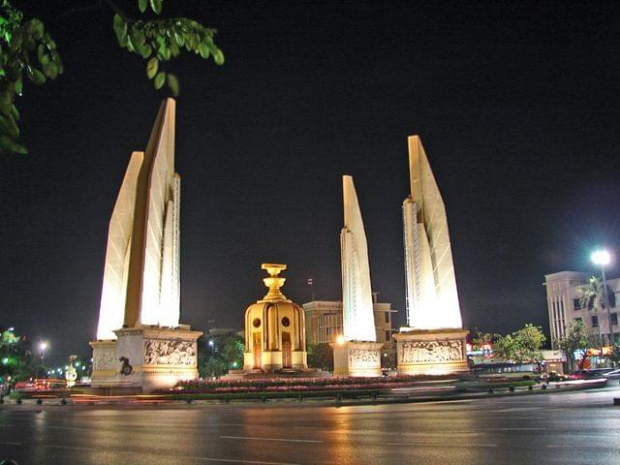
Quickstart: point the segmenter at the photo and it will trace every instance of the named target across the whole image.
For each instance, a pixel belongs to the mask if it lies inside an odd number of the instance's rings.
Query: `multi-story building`
[[[582,308],[582,297],[584,293],[584,287],[588,282],[588,274],[579,272],[564,271],[544,276],[545,280],[552,347],[557,349],[557,341],[567,334],[571,324],[577,321],[582,321],[586,327],[596,333],[600,334],[605,344],[609,344],[610,322],[612,326],[614,341],[618,337],[620,330],[618,323],[618,314],[620,310],[617,304],[618,300],[615,295],[620,294],[620,279],[607,279],[609,305],[604,308]]]
[[[303,304],[306,321],[306,340],[308,344],[312,344],[331,343],[336,342],[337,337],[343,334],[343,305],[342,301],[314,301]],[[392,309],[390,303],[383,303],[377,302],[377,293],[373,293],[373,305],[376,335],[377,341],[383,343],[391,341],[392,334],[394,330],[392,327],[392,314],[398,311]]]

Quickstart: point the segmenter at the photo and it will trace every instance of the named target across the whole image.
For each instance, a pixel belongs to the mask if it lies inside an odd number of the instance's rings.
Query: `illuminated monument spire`
[[[376,341],[376,336],[368,256],[367,243],[365,232],[358,200],[352,177],[343,175],[344,226],[341,232],[341,251],[343,302],[343,334],[345,341]]]
[[[466,338],[468,331],[462,329],[462,322],[457,292],[445,207],[419,136],[409,136],[408,141],[411,194],[403,203],[407,323],[394,337],[397,343],[397,366],[399,374],[413,375],[424,374],[443,374],[467,371],[466,348]]]
[[[179,325],[180,310],[179,249],[180,177],[174,171],[175,101],[170,98],[161,105],[148,145],[146,152],[133,152],[110,220],[97,339],[117,339],[114,331],[124,327],[132,328],[148,325],[175,327]]]
[[[337,343],[331,344],[334,356],[334,374],[354,376],[381,376],[381,352],[382,344],[376,342],[376,336],[369,266],[367,244],[360,208],[352,177],[343,175],[344,226],[340,234],[342,277],[343,305],[343,336]]]
[[[197,339],[203,334],[180,324],[180,178],[174,169],[175,115],[175,100],[169,99],[162,103],[145,152],[133,152],[110,220],[97,336],[97,340],[90,343],[93,350],[92,388],[105,393],[149,392],[155,389],[168,389],[180,381],[197,378]]]
[[[445,328],[462,328],[462,323],[458,297],[445,207],[419,136],[410,136],[408,140],[409,150],[409,164],[411,187],[411,194],[403,203],[404,240],[405,252],[407,322],[410,328],[427,330]]]

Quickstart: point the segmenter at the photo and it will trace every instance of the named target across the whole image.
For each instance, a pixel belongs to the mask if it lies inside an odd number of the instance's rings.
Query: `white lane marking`
[[[579,448],[586,449],[596,449],[615,450],[615,447],[612,445],[602,445],[586,444],[582,444],[584,445],[579,445]],[[567,448],[574,449],[575,445],[573,444],[565,445],[549,444],[548,443],[547,448],[559,449],[563,449]]]
[[[498,427],[496,428],[481,428],[482,430],[491,431],[544,431],[547,429],[543,427]]]
[[[242,460],[230,459],[216,458],[204,457],[184,456],[181,458],[186,459],[200,461],[211,461],[215,462],[236,463],[242,464],[265,465],[300,465],[295,463],[272,462],[258,461]]]
[[[497,447],[497,444],[490,443],[486,444],[453,444],[441,444],[442,449],[443,447],[452,448],[474,448],[478,447],[483,448],[492,448]],[[387,443],[381,442],[381,445],[396,446],[401,446],[424,447],[431,447],[436,448],[438,444],[430,443]]]
[[[71,446],[59,445],[45,445],[45,447],[59,449],[75,450],[80,451],[97,451],[98,449],[86,447]]]
[[[283,442],[311,443],[321,443],[324,441],[318,440],[310,440],[296,439],[278,438],[256,437],[227,436],[218,436],[222,439],[248,440],[272,441]]]
[[[56,429],[60,430],[77,431],[84,431],[84,428],[77,427],[73,427],[53,426],[46,426],[46,429]]]
[[[497,410],[497,412],[503,413],[520,411],[537,410],[541,409],[538,407],[516,407],[514,408],[510,408]]]
[[[14,442],[8,442],[2,441],[4,442],[0,442],[0,445],[13,446],[22,446],[23,444],[24,443]]]

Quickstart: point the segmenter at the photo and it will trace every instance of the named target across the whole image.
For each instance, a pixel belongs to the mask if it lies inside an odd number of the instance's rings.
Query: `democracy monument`
[[[89,342],[93,350],[92,389],[102,393],[137,393],[172,388],[180,381],[198,379],[197,339],[203,334],[180,322],[180,178],[174,169],[175,101],[168,99],[162,103],[145,152],[132,153],[110,220],[96,341]],[[408,138],[411,191],[403,205],[407,326],[392,336],[396,341],[398,374],[406,375],[455,373],[467,370],[465,343],[467,332],[462,325],[445,207],[419,136]],[[344,221],[340,236],[342,284],[342,335],[333,343],[334,375],[358,377],[381,376],[381,343],[377,343],[367,242],[357,193],[351,175],[342,177]],[[278,376],[322,376],[320,371],[308,369],[304,309],[281,293],[286,279],[278,275],[287,268],[285,264],[265,263],[261,266],[270,275],[263,280],[269,291],[264,297],[248,307],[245,313],[245,348],[243,369],[230,371],[228,379],[249,378],[262,374]]]
[[[175,100],[167,99],[161,106],[145,152],[132,153],[110,221],[109,228],[97,336],[97,340],[90,343],[93,350],[92,388],[96,392],[133,393],[173,387],[179,381],[197,378],[197,339],[203,334],[180,323],[180,178],[174,167],[175,117]]]

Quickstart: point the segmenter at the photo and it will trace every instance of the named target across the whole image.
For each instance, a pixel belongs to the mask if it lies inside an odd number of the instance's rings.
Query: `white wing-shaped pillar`
[[[344,226],[341,232],[341,251],[343,302],[343,334],[345,341],[376,341],[376,337],[373,308],[367,244],[360,208],[352,177],[343,175],[344,222]]]
[[[136,194],[138,177],[144,160],[144,152],[133,152],[120,189],[109,225],[100,311],[97,334],[97,340],[117,339],[113,331],[122,327],[124,321],[125,305],[128,280],[128,268],[132,235],[132,229],[135,210]]]
[[[463,328],[459,303],[446,214],[444,204],[419,136],[412,136],[408,138],[411,196],[404,200],[403,209],[406,285],[406,297],[407,321],[410,328],[427,330],[447,328]]]
[[[151,325],[175,327],[179,326],[180,312],[180,178],[174,171],[175,101],[169,98],[161,106],[145,153],[136,152],[132,155],[110,222],[97,338],[101,340],[116,339],[115,330]]]
[[[411,181],[411,196],[404,200],[403,207],[404,239],[405,245],[405,268],[407,291],[407,322],[410,328],[420,329],[462,328],[461,314],[456,285],[446,210],[421,141],[418,136],[410,136],[409,141],[409,173]]]

